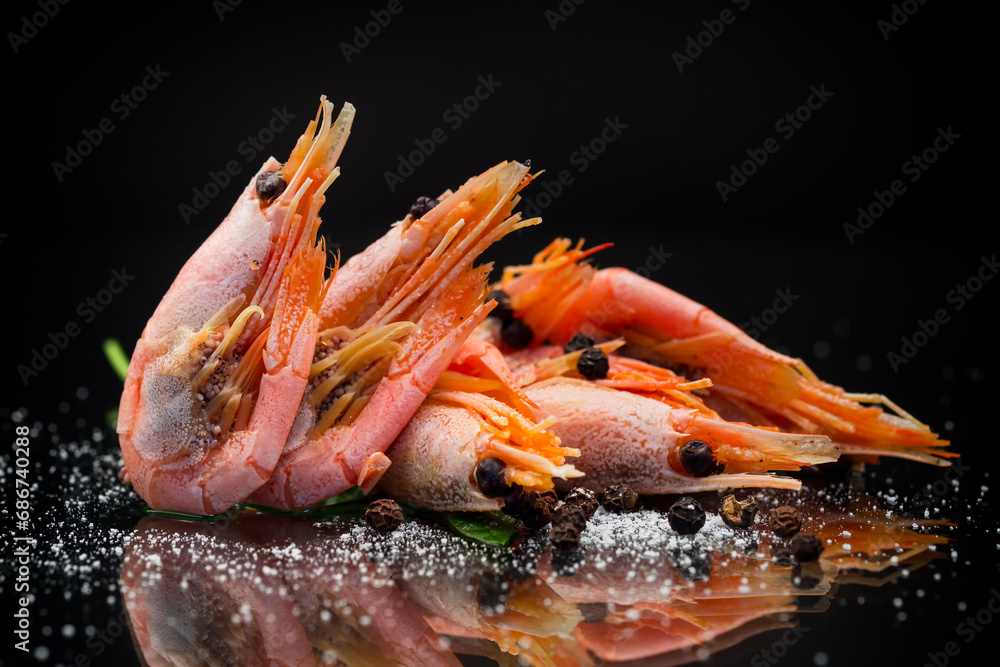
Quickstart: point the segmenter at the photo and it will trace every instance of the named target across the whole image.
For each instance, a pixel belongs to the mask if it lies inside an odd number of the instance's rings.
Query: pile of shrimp
[[[893,456],[936,465],[949,465],[948,443],[883,395],[852,393],[819,379],[802,361],[770,350],[706,307],[623,268],[594,269],[589,258],[600,249],[558,238],[525,265],[506,267],[497,286],[488,284],[491,264],[476,265],[479,254],[514,230],[542,222],[516,212],[521,190],[533,180],[529,164],[503,161],[435,199],[423,197],[380,238],[343,264],[328,258],[318,217],[354,120],[354,107],[346,103],[336,117],[326,97],[284,164],[270,157],[245,187],[228,215],[182,268],[148,321],[134,349],[120,405],[118,431],[124,462],[122,475],[154,509],[214,516],[242,503],[304,511],[351,488],[386,494],[415,506],[444,511],[501,510],[512,489],[539,491],[629,483],[638,493],[683,493],[742,487],[800,488],[800,481],[778,473],[833,461],[843,454],[865,462]]]

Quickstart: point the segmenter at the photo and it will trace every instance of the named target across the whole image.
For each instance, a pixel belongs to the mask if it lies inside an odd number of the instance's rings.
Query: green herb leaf
[[[115,408],[108,411],[105,416],[106,423],[110,430],[114,433],[116,432],[119,413],[119,408]]]
[[[112,368],[124,383],[127,374],[129,363],[129,357],[125,354],[124,350],[118,340],[113,338],[104,340],[103,347],[104,354]]]
[[[364,494],[359,487],[353,486],[347,490],[322,502],[319,507],[327,507],[346,502],[357,500],[364,498]]]
[[[231,519],[238,515],[242,507],[238,505],[224,513],[213,515],[199,515],[173,511],[159,510],[147,507],[144,512],[149,515],[182,520],[204,522],[219,522]]]
[[[253,504],[244,505],[244,507],[264,513],[310,518],[320,518],[333,516],[354,515],[362,515],[369,504],[367,500],[358,501],[342,502],[336,505],[326,506],[321,505],[308,510],[298,511],[286,510]]]
[[[465,515],[451,515],[434,513],[440,521],[460,534],[473,540],[493,546],[505,546],[513,540],[516,534],[515,519],[501,512],[490,512]]]

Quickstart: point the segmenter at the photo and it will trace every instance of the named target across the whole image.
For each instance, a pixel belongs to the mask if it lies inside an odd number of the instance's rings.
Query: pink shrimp
[[[334,123],[331,119],[333,106],[323,97],[318,115],[299,139],[284,168],[271,157],[242,192],[230,214],[185,264],[145,327],[132,356],[121,401],[118,428],[124,461],[123,476],[153,508],[200,514],[217,514],[244,500],[267,480],[284,444],[306,383],[318,325],[317,311],[322,298],[325,249],[316,240],[323,194],[340,172],[334,167],[348,136],[355,109],[347,104]]]
[[[581,261],[600,247],[582,252],[582,242],[573,248],[567,239],[557,239],[534,258],[532,265],[507,267],[500,286],[508,293],[514,314],[532,328],[535,345],[547,339],[560,346],[578,332],[604,340],[624,336],[629,344],[622,352],[652,362],[690,368],[711,379],[713,386],[708,392],[721,413],[737,415],[754,424],[831,436],[844,453],[868,457],[893,456],[944,466],[955,453],[942,450],[948,443],[883,395],[847,393],[843,388],[820,381],[802,361],[772,351],[714,312],[666,287],[619,267],[596,271]],[[882,404],[896,413],[892,415],[873,404]]]
[[[310,373],[311,385],[300,401],[294,425],[270,480],[252,497],[255,503],[289,509],[306,509],[355,485],[368,493],[392,463],[384,453],[415,412],[462,343],[494,307],[493,300],[483,304],[488,266],[472,268],[472,263],[491,243],[516,229],[539,222],[535,219],[523,221],[513,209],[520,199],[517,194],[532,178],[523,164],[504,162],[473,178],[416,220],[410,216],[393,226],[385,236],[345,264],[330,281],[320,313],[321,328]]]

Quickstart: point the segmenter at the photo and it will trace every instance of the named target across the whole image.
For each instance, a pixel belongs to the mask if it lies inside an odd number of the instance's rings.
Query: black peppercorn
[[[700,503],[690,497],[685,496],[676,501],[669,509],[667,513],[668,522],[675,531],[681,534],[693,534],[698,532],[704,525],[706,521],[706,514]]]
[[[716,461],[711,446],[706,442],[699,440],[690,440],[682,445],[678,457],[685,470],[695,477],[704,477],[723,472],[724,466]]]
[[[417,198],[416,202],[411,207],[409,211],[410,214],[413,219],[418,219],[434,208],[440,203],[439,200],[430,197],[422,196]]]
[[[581,333],[576,333],[563,347],[564,354],[569,354],[573,352],[591,347],[594,345],[595,341],[591,338]]]
[[[529,346],[534,338],[534,334],[530,326],[522,320],[514,318],[505,324],[501,331],[501,338],[504,344],[513,349],[523,349]]]
[[[527,528],[539,528],[549,523],[558,500],[554,491],[537,492],[533,491],[528,491],[517,485],[513,485],[511,492],[505,496],[505,502],[502,512],[520,518]]]
[[[600,504],[595,491],[581,487],[577,487],[570,491],[565,498],[566,505],[575,505],[580,507],[584,512],[587,519],[593,516]]]
[[[371,503],[366,510],[365,515],[365,521],[370,527],[379,532],[391,532],[395,530],[403,523],[404,519],[403,513],[401,508],[396,501],[389,499],[380,499]]]
[[[773,531],[777,536],[787,538],[794,536],[801,528],[801,520],[798,512],[794,507],[788,506],[782,506],[772,510],[771,515],[771,527]]]
[[[475,479],[480,492],[487,497],[498,497],[506,495],[510,490],[505,478],[506,464],[502,459],[490,457],[479,461],[475,470]]]
[[[561,520],[563,521],[554,522],[550,531],[549,536],[550,541],[555,548],[561,551],[568,551],[576,549],[579,545],[581,530],[578,524],[571,520]]]
[[[513,309],[511,308],[509,295],[504,290],[494,290],[487,296],[486,301],[492,300],[496,300],[497,306],[490,312],[489,317],[496,319],[505,325],[513,319],[514,313]]]
[[[283,173],[280,171],[270,171],[262,173],[257,177],[255,185],[257,197],[264,205],[269,205],[278,197],[283,193],[287,186]]]
[[[604,492],[603,497],[603,507],[609,511],[620,513],[633,509],[639,496],[626,484],[620,484],[608,487]]]
[[[585,378],[589,380],[597,380],[606,378],[609,370],[609,363],[607,355],[603,350],[593,347],[589,347],[583,351],[577,362],[577,372]]]
[[[720,509],[720,515],[724,523],[730,527],[744,529],[751,527],[758,512],[758,507],[753,497],[743,501],[737,501],[734,495],[730,494],[723,498]]]
[[[571,523],[577,527],[582,531],[586,526],[588,517],[584,509],[576,504],[563,503],[552,513],[552,523],[555,524],[565,522]]]
[[[806,562],[810,562],[818,560],[824,548],[822,541],[816,536],[812,534],[798,534],[791,540],[791,549],[797,561],[801,563]]]

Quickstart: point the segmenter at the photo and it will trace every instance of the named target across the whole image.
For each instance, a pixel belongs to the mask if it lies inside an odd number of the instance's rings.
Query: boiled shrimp
[[[712,311],[666,287],[619,267],[596,271],[583,260],[599,248],[582,251],[582,242],[573,248],[567,239],[557,239],[535,257],[531,265],[506,267],[500,287],[508,293],[515,315],[531,327],[534,345],[546,340],[562,345],[578,332],[603,340],[624,336],[628,344],[621,353],[712,379],[712,388],[707,391],[718,410],[754,424],[813,434],[825,434],[835,440],[843,453],[867,457],[892,456],[945,466],[956,454],[942,449],[949,443],[882,394],[851,393],[821,380],[800,360],[772,351]]]
[[[346,263],[329,282],[320,313],[321,326],[315,347],[308,391],[296,394],[297,414],[281,456],[267,484],[253,496],[256,503],[290,509],[306,509],[355,485],[368,493],[392,464],[384,452],[417,410],[462,343],[485,318],[496,302],[483,303],[489,266],[473,268],[472,263],[490,244],[512,231],[536,223],[539,219],[522,220],[513,210],[520,199],[517,193],[532,180],[525,165],[506,161],[473,178],[454,193],[446,193],[435,207],[416,218],[410,215],[392,227],[386,235]]]
[[[229,215],[185,264],[148,322],[132,356],[121,401],[117,428],[124,461],[123,476],[153,508],[200,514],[217,514],[243,501],[267,480],[282,450],[306,384],[318,328],[317,312],[323,296],[325,247],[316,241],[324,193],[339,173],[336,163],[348,136],[355,109],[347,104],[334,122],[333,105],[323,98],[316,119],[310,122],[284,166],[270,158],[242,192]]]

